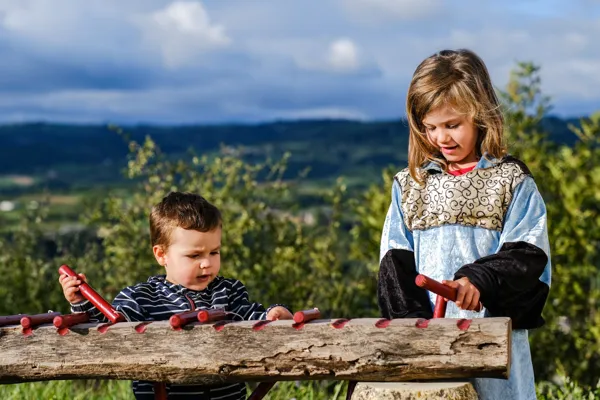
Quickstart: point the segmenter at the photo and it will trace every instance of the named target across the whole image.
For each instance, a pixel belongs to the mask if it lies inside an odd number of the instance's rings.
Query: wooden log
[[[60,379],[98,378],[105,379],[135,379],[166,382],[214,384],[228,382],[326,379],[368,381],[398,381],[477,377],[505,378],[509,375],[511,326],[509,318],[486,318],[472,320],[440,319],[430,320],[400,319],[391,321],[374,319],[318,320],[302,325],[289,320],[268,322],[243,321],[234,323],[192,324],[179,331],[173,330],[167,321],[147,323],[119,323],[106,329],[106,325],[90,324],[75,325],[65,336],[58,335],[54,327],[39,327],[28,338],[16,327],[0,328],[0,383],[11,383]]]
[[[358,383],[352,396],[351,400],[477,400],[478,396],[470,382],[458,382],[446,381],[447,382],[403,383]]]

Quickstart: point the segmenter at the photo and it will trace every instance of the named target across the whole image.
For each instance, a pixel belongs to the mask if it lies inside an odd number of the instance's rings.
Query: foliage
[[[0,386],[0,398],[7,400],[38,399],[53,400],[130,400],[134,398],[129,381],[92,381],[83,380],[79,381],[59,381],[39,382],[9,385],[4,385]]]
[[[513,73],[504,97],[509,109],[507,120],[511,143],[511,152],[527,164],[536,178],[536,182],[547,204],[549,233],[552,254],[553,274],[550,298],[544,313],[547,323],[545,328],[532,332],[531,339],[533,358],[537,375],[543,378],[551,378],[557,365],[561,365],[572,379],[588,385],[595,385],[600,375],[600,335],[598,310],[600,298],[600,277],[598,269],[600,265],[600,161],[600,112],[587,119],[582,119],[580,127],[570,127],[578,139],[574,146],[557,146],[547,140],[547,136],[539,128],[541,119],[549,110],[548,99],[542,95],[538,74],[539,68],[528,63],[520,63]]]
[[[536,388],[539,400],[596,400],[600,399],[600,386],[597,385],[593,388],[588,388],[579,384],[565,374],[564,370],[560,370],[557,379],[558,383],[544,381],[538,384]]]
[[[32,207],[23,211],[19,224],[11,231],[9,235],[0,237],[0,273],[3,278],[0,287],[0,296],[3,300],[0,304],[0,315],[7,315],[19,313],[29,313],[33,314],[46,312],[50,309],[56,311],[67,311],[68,307],[62,294],[58,280],[57,270],[61,263],[73,262],[79,265],[87,265],[97,262],[97,248],[96,244],[86,231],[70,234],[61,235],[57,232],[49,233],[42,231],[40,224],[46,217],[48,208],[46,202],[32,203]]]

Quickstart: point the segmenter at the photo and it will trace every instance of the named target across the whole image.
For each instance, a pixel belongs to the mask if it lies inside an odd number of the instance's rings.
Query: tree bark
[[[291,321],[276,321],[257,327],[255,321],[234,322],[225,324],[193,324],[180,331],[173,330],[167,321],[147,323],[117,323],[103,333],[102,324],[84,324],[75,326],[64,336],[59,335],[54,327],[47,326],[36,328],[31,336],[24,336],[19,326],[0,328],[0,383],[11,383],[60,379],[96,378],[129,380],[134,379],[165,382],[215,384],[229,382],[325,379],[367,381],[397,381],[477,377],[505,378],[509,375],[511,326],[509,318],[482,318],[473,320],[441,319],[426,320],[400,319],[391,321],[374,319],[321,320],[294,327]]]

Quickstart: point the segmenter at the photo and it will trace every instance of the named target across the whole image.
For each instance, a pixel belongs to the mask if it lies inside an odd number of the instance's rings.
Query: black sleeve
[[[467,277],[473,285],[477,287],[481,294],[481,301],[492,317],[511,317],[513,329],[534,329],[542,326],[545,322],[541,314],[549,293],[548,285],[539,280],[548,261],[548,257],[544,251],[538,247],[525,242],[519,241],[504,244],[498,253],[481,258],[470,264],[465,265],[456,272],[454,279]]]
[[[379,272],[377,293],[379,306],[382,316],[387,319],[402,318],[432,318],[433,314],[428,294],[426,290],[416,286],[415,279],[417,275],[413,251],[394,249],[390,249],[381,260]]]

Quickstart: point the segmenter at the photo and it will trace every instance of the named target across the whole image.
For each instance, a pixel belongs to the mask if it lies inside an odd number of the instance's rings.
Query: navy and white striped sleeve
[[[229,311],[235,314],[236,319],[249,320],[262,320],[266,319],[266,311],[263,305],[259,303],[250,303],[248,292],[245,286],[240,281],[235,280],[231,288],[231,292],[229,294]]]
[[[71,303],[71,312],[76,313],[87,312],[90,316],[90,322],[108,322],[107,317],[102,314],[92,303],[87,300],[79,303]]]
[[[120,292],[115,298],[113,302],[113,307],[119,312],[124,315],[128,322],[147,321],[154,320],[144,308],[139,303],[136,299],[136,291],[131,287],[127,287]]]
[[[129,287],[124,289],[117,295],[112,304],[116,311],[124,315],[127,321],[131,322],[140,321],[153,320],[146,311],[134,298],[134,293],[133,288]],[[87,300],[83,302],[75,304],[71,304],[71,312],[75,313],[82,312],[86,312],[90,314],[90,322],[108,322],[107,317],[102,314],[92,303]]]

